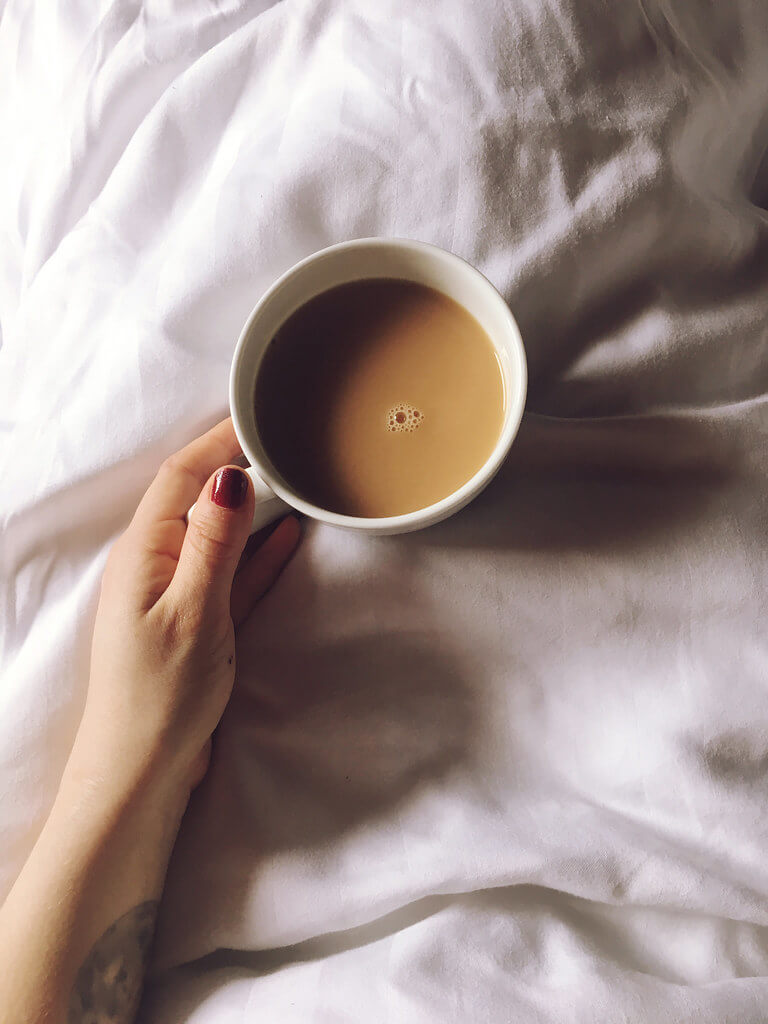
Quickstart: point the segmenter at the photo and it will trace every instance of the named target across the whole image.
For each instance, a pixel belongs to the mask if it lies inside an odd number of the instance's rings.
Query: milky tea
[[[505,400],[503,372],[493,344],[478,322],[453,299],[429,287],[407,281],[381,278],[363,280],[337,286],[311,299],[288,318],[268,345],[257,375],[255,398],[257,428],[267,456],[289,487],[308,501],[328,511],[358,517],[390,517],[422,509],[454,493],[484,465],[495,446],[504,424]]]

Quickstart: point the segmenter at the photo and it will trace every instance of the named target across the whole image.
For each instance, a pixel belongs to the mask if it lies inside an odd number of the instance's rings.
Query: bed
[[[501,290],[519,322],[529,359],[530,393],[520,436],[498,478],[475,503],[450,521],[412,536],[372,539],[309,525],[300,553],[239,638],[236,693],[218,732],[213,770],[191,802],[171,864],[141,1021],[411,1024],[765,1022],[768,1002],[768,671],[766,587],[768,324],[768,16],[763,0],[675,0],[287,1],[128,0],[104,2],[8,0],[0,12],[0,555],[0,899],[13,882],[50,808],[84,701],[94,607],[105,557],[163,458],[225,414],[229,363],[239,329],[264,288],[299,258],[339,240],[382,234],[432,241],[472,261]]]

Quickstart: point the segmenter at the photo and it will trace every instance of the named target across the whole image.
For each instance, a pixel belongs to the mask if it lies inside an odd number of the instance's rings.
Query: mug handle
[[[255,497],[255,503],[250,532],[254,533],[291,511],[291,506],[276,495],[258,475],[252,467],[243,467],[243,471],[249,476],[253,486]],[[196,503],[189,508],[186,518],[188,523],[195,507]]]

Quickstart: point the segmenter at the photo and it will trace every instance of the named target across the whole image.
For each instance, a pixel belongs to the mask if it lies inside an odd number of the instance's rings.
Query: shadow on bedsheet
[[[303,642],[272,657],[265,675],[263,667],[249,665],[239,675],[230,715],[232,741],[236,746],[237,776],[241,780],[240,809],[244,844],[258,856],[281,849],[307,848],[339,836],[359,823],[376,818],[467,760],[474,742],[474,702],[451,654],[431,646],[427,635],[396,632],[350,636],[332,643]],[[222,747],[231,738],[222,736]]]
[[[527,415],[510,455],[495,480],[469,507],[440,525],[403,539],[406,544],[528,550],[638,550],[656,543],[660,537],[683,533],[712,512],[734,474],[744,473],[744,443],[726,418],[699,419],[693,414],[678,413],[657,416],[574,420]]]
[[[211,771],[191,801],[173,856],[159,921],[156,962],[159,969],[201,956],[214,943],[231,944],[251,910],[256,881],[262,868],[282,852],[301,858],[301,851],[330,849],[350,829],[374,823],[469,760],[475,747],[477,712],[469,684],[456,660],[430,640],[430,634],[392,631],[351,636],[331,641],[304,634],[292,645],[275,645],[260,661],[246,654],[240,667],[232,699],[217,734]]]
[[[461,907],[467,917],[488,915],[498,928],[499,917],[517,920],[522,928],[529,919],[545,917],[568,926],[576,945],[584,945],[599,953],[603,962],[612,963],[674,983],[685,983],[662,955],[655,955],[626,925],[626,919],[641,915],[697,919],[695,914],[668,908],[640,908],[617,906],[587,899],[565,892],[537,885],[521,884],[464,892],[428,896],[406,905],[368,923],[339,932],[326,934],[289,947],[254,951],[221,949],[197,962],[194,966],[199,970],[233,967],[245,968],[252,975],[261,976],[280,970],[291,964],[310,961],[336,955],[380,941],[454,908]],[[727,929],[730,922],[722,922]]]
[[[151,981],[146,990],[142,1022],[163,1019],[160,1011],[165,997],[184,1020],[227,982],[259,979],[297,964],[315,962],[375,943],[435,918],[432,929],[423,929],[419,947],[414,932],[410,948],[429,949],[436,935],[453,935],[450,914],[462,913],[462,936],[475,950],[503,935],[526,944],[516,950],[530,964],[544,965],[551,952],[542,938],[541,921],[548,921],[567,932],[570,955],[592,963],[598,957],[603,970],[645,976],[666,984],[691,985],[690,965],[676,947],[681,935],[697,936],[702,948],[712,947],[711,982],[722,976],[723,958],[735,977],[759,977],[749,954],[742,952],[765,940],[766,928],[708,916],[677,908],[616,905],[589,900],[547,887],[523,884],[462,893],[428,896],[362,925],[281,948],[258,950],[220,949]],[[664,937],[657,948],[647,942],[647,931],[653,923]],[[496,981],[504,985],[503,971]]]

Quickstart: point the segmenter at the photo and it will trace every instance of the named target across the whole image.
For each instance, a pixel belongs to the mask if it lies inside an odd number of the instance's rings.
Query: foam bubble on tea
[[[388,429],[392,432],[411,432],[421,425],[423,421],[422,413],[417,409],[405,403],[400,403],[390,409],[387,417]]]

